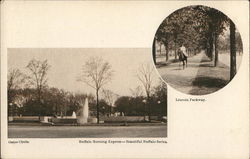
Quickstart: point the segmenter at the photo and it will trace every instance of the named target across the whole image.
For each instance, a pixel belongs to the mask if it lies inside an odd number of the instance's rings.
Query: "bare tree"
[[[10,69],[8,72],[8,85],[7,87],[8,91],[12,89],[18,89],[23,83],[24,85],[25,79],[25,77],[23,73],[18,69]]]
[[[131,88],[130,87],[130,91],[133,97],[138,97],[143,95],[143,91],[141,86],[137,86],[137,87],[133,89]]]
[[[39,104],[40,114],[39,112],[39,117],[40,119],[41,111],[41,105],[42,91],[47,85],[47,74],[50,67],[50,66],[47,61],[48,60],[41,61],[33,59],[28,63],[28,65],[26,67],[29,71],[30,72],[28,76],[27,77],[28,80],[30,85],[34,87],[35,87],[37,95],[37,100]]]
[[[142,64],[138,71],[137,77],[142,84],[144,88],[147,98],[148,110],[149,121],[151,121],[150,114],[151,116],[151,112],[150,99],[152,90],[153,74],[154,68],[148,64],[144,64],[143,66]]]
[[[83,82],[92,88],[95,89],[96,93],[96,97],[97,119],[97,123],[99,123],[99,92],[101,88],[111,80],[113,73],[111,66],[108,62],[104,61],[101,57],[90,57],[83,66],[82,71],[82,73],[78,80]]]
[[[109,114],[110,117],[112,113],[112,108],[114,104],[114,102],[117,97],[117,95],[110,90],[104,89],[103,88],[102,92],[104,99],[108,104],[109,106],[109,112],[110,116]]]
[[[13,103],[15,99],[15,97],[18,95],[13,91],[16,89],[18,89],[24,84],[25,80],[25,75],[18,69],[9,69],[8,72],[7,80],[8,78],[7,85],[8,106],[8,110],[11,115],[13,115]]]

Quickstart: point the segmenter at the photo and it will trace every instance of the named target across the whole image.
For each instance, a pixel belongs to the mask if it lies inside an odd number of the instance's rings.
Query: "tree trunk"
[[[38,85],[38,91],[37,89],[38,93],[37,91],[38,95],[38,98],[37,96],[38,100],[37,98],[38,102],[38,110],[39,108],[38,112],[39,110],[39,116],[38,114],[39,118],[39,122],[41,119],[41,107],[42,109],[41,104],[42,104],[41,101],[41,91]]]
[[[218,36],[216,33],[214,36],[214,45],[215,53],[214,66],[216,67],[218,63]]]
[[[167,62],[169,58],[169,54],[168,43],[165,44],[166,56],[166,60]]]
[[[112,110],[112,106],[110,104],[110,115],[109,115],[111,118]]]
[[[177,35],[175,33],[175,40],[174,41],[175,45],[174,49],[175,55],[175,59],[177,59]]]
[[[148,101],[144,102],[144,121],[146,121],[146,111],[147,113],[146,108],[146,104],[147,102]]]
[[[213,60],[213,34],[211,31],[209,39],[209,55],[212,62]]]
[[[160,42],[159,46],[160,46],[159,50],[160,49],[159,51],[161,56],[162,52],[162,48],[161,50],[162,43]]]
[[[99,91],[97,88],[96,93],[96,99],[97,105],[96,103],[97,115],[97,122],[99,125],[99,95],[98,97],[99,93],[98,91]]]
[[[207,40],[206,45],[206,54],[210,59],[209,52],[210,52],[209,49],[210,45],[209,47],[209,40]]]
[[[153,50],[152,48],[153,55],[153,60],[155,65],[156,63],[156,39],[154,39],[153,44]]]
[[[150,100],[150,96],[148,94],[147,97],[148,110],[149,122],[151,122],[151,109]]]
[[[235,35],[235,27],[234,23],[230,20],[230,80],[232,80],[236,73],[236,50]]]

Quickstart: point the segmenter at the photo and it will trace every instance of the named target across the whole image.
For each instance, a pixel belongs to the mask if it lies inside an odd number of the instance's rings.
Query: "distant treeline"
[[[79,93],[77,94],[65,91],[63,89],[53,88],[49,88],[43,89],[42,94],[41,102],[37,102],[37,93],[36,89],[32,88],[26,88],[22,89],[12,89],[8,91],[8,104],[8,115],[39,116],[37,115],[46,116],[56,115],[59,116],[68,116],[72,115],[73,111],[77,113],[81,105],[84,104],[85,98],[88,97],[90,113],[90,115],[95,116],[96,114],[96,101],[94,95],[90,94]],[[167,88],[165,84],[162,84],[154,88],[154,92],[149,102],[146,102],[145,97],[141,96],[131,97],[133,96],[121,96],[117,98],[113,105],[109,104],[105,99],[101,99],[99,102],[100,111],[101,115],[107,116],[116,112],[120,115],[121,114],[129,116],[140,115],[144,115],[147,111],[149,103],[152,106],[151,115],[162,116],[166,116],[167,112]]]

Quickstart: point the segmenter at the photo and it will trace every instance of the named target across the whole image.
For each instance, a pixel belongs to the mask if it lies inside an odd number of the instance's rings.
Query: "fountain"
[[[76,118],[76,113],[73,111],[71,118],[77,119]]]
[[[88,121],[89,109],[88,102],[88,98],[85,98],[85,100],[84,104],[80,103],[81,108],[80,108],[79,112],[79,116],[77,116],[77,123],[80,124],[86,124]]]

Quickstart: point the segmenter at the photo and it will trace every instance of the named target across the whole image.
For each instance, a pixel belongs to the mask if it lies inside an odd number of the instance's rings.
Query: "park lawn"
[[[230,80],[230,68],[226,65],[220,62],[217,63],[219,64],[215,67],[214,68],[213,63],[214,62],[208,61],[201,64],[196,77],[192,83],[193,87],[192,90],[189,91],[189,94],[196,95],[203,95],[212,93],[219,90],[227,85]]]

